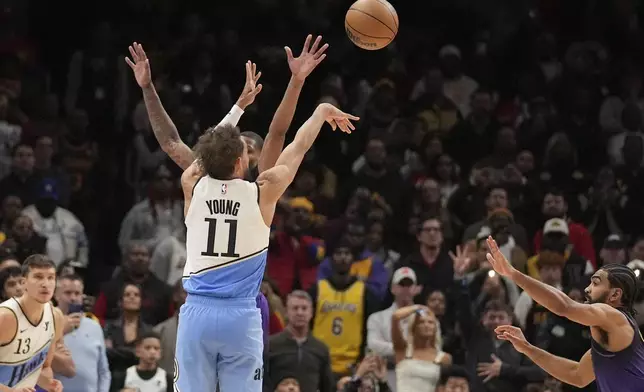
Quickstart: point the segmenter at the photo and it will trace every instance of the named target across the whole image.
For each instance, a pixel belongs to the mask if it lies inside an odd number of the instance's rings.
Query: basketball
[[[393,6],[385,0],[358,0],[351,6],[346,15],[345,20],[345,27],[346,33],[350,40],[357,46],[363,49],[370,50],[378,50],[383,48],[393,41],[398,31],[399,22],[397,13]]]

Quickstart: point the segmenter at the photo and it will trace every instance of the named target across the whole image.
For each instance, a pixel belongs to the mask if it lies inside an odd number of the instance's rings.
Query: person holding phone
[[[84,292],[84,284],[82,278],[76,275],[64,275],[59,278],[55,295],[58,307],[66,317],[66,325],[64,331],[64,341],[73,358],[76,368],[76,375],[72,378],[66,377],[62,374],[56,374],[56,378],[61,381],[66,392],[109,392],[111,376],[107,359],[103,332],[99,323],[91,317],[85,317]]]

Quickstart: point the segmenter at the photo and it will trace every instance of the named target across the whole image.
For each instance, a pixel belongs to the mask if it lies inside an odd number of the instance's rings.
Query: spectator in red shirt
[[[289,209],[284,224],[284,230],[277,231],[271,234],[271,240],[268,253],[266,270],[268,275],[278,288],[279,294],[283,297],[298,287],[306,291],[316,282],[318,266],[324,255],[324,248],[321,240],[311,235],[314,206],[307,198],[297,197],[290,200],[288,204]]]
[[[563,193],[557,190],[549,190],[546,194],[543,200],[542,207],[542,213],[545,220],[556,218],[560,218],[566,220],[568,224],[569,236],[569,240],[577,254],[590,261],[595,269],[597,268],[596,259],[596,255],[591,236],[586,227],[579,223],[573,222],[567,217],[568,205],[564,197]],[[534,240],[534,244],[535,252],[539,252],[542,246],[543,230],[539,230],[535,235]]]

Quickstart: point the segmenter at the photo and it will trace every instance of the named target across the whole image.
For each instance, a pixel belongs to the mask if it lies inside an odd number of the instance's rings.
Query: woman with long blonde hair
[[[452,364],[451,355],[440,350],[438,323],[436,316],[427,307],[420,305],[413,305],[396,310],[392,316],[392,335],[396,364],[396,392],[412,392],[421,391],[434,392],[439,382],[441,367]],[[405,338],[401,326],[401,320],[409,318],[407,338]]]

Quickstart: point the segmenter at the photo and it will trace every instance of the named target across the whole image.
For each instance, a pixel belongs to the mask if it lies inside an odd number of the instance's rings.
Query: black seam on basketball
[[[352,26],[346,21],[345,22],[346,26],[347,26],[356,32],[364,36],[369,38],[382,39],[387,39],[391,41],[393,39],[389,37],[384,37],[372,36],[365,34],[356,29]]]
[[[368,16],[378,21],[388,29],[389,29],[395,37],[396,33],[386,24],[378,18],[361,10],[354,8],[350,8],[349,11],[354,10],[352,11],[356,11]]]
[[[396,23],[397,16],[397,12],[396,15],[392,10],[393,6],[385,1],[381,0],[376,0],[380,3],[384,5],[392,16],[392,20],[395,26],[396,30],[398,30],[400,24]]]

